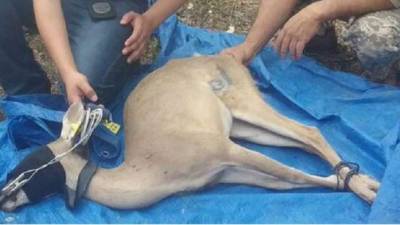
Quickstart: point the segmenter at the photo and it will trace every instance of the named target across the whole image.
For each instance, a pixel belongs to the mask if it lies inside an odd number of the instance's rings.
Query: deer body
[[[230,136],[265,145],[297,147],[319,156],[333,166],[342,161],[316,128],[305,126],[282,116],[262,100],[247,69],[229,57],[215,56],[174,60],[146,77],[130,95],[125,104],[124,115],[125,137],[125,161],[120,167],[110,170],[100,169],[92,179],[86,194],[89,199],[114,208],[141,208],[152,204],[175,193],[193,191],[215,183],[240,183],[282,190],[287,189],[320,186],[336,188],[338,179],[342,187],[344,177],[350,170],[346,167],[341,169],[339,174],[323,177],[311,175],[287,166],[265,156],[240,146],[231,141]],[[379,183],[364,175],[354,175],[349,182],[350,189],[366,201],[373,202]],[[76,154],[72,154],[61,161],[67,177],[67,186],[74,187],[80,170],[86,162]],[[63,148],[57,144],[49,145],[53,152],[62,152]]]

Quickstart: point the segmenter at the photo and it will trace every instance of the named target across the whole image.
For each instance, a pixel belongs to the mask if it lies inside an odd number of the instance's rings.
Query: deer
[[[377,193],[380,183],[373,178],[354,170],[350,165],[345,163],[325,139],[317,128],[302,124],[280,114],[262,98],[248,69],[230,56],[199,56],[172,60],[165,65],[146,76],[129,95],[124,105],[125,161],[118,168],[108,169],[99,168],[92,178],[84,195],[88,199],[112,208],[121,209],[135,209],[147,207],[169,196],[183,192],[194,192],[210,185],[223,184],[243,184],[278,190],[285,190],[299,188],[324,187],[334,189],[347,189],[372,205]],[[13,211],[22,206],[33,202],[31,186],[54,187],[49,190],[33,194],[36,200],[40,200],[55,192],[61,192],[63,185],[72,190],[76,189],[78,177],[87,160],[75,151],[61,160],[57,165],[44,169],[55,176],[38,173],[37,178],[29,181],[27,187],[21,189],[12,197],[3,199],[0,208],[6,211]],[[234,143],[233,138],[267,146],[292,147],[318,156],[337,170],[327,177],[313,175],[291,167],[257,152]],[[73,144],[66,134],[68,129],[63,127],[60,138],[47,145],[52,155],[61,154]],[[83,108],[81,104],[73,104],[64,117],[71,121],[79,120]]]

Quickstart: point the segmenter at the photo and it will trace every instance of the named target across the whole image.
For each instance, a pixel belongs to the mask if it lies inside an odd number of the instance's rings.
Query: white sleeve
[[[400,8],[400,0],[391,0],[391,1],[396,8]]]

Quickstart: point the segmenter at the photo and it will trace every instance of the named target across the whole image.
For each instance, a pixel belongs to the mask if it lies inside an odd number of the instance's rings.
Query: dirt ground
[[[244,34],[248,31],[256,15],[258,7],[259,0],[189,0],[181,10],[179,10],[178,15],[181,20],[189,25],[221,31],[227,31]],[[310,55],[331,69],[345,71],[363,75],[364,71],[358,62],[353,52],[346,47],[341,39],[341,33],[346,24],[342,21],[333,22],[338,38],[339,47],[338,52],[333,55],[328,53],[326,54]],[[47,54],[44,47],[37,34],[27,34],[26,36],[30,46],[32,47],[36,59],[42,66],[47,73],[52,85],[52,91],[58,94],[59,78],[54,65]],[[153,41],[146,55],[142,61],[147,63],[151,62],[151,59],[156,55],[157,43]],[[379,81],[380,82],[391,84],[396,84],[396,79],[390,76],[388,79]],[[0,96],[4,93],[0,88]]]

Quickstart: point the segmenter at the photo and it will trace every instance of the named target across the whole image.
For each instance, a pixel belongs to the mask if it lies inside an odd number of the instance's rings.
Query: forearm
[[[151,18],[152,24],[152,28],[154,29],[160,25],[165,19],[171,15],[181,7],[186,1],[187,0],[159,0],[151,6],[143,15],[149,18]]]
[[[60,0],[34,0],[34,7],[35,15],[39,32],[49,53],[56,65],[58,69],[63,80],[65,80],[67,74],[71,72],[76,71],[76,67],[74,61],[70,47],[65,21],[64,19]]]
[[[395,7],[390,0],[321,0],[314,3],[308,6],[313,8],[320,13],[319,17],[323,21],[339,18],[342,18],[359,15],[371,12],[391,9]]]
[[[253,52],[257,52],[273,37],[276,32],[285,22],[288,19],[297,3],[297,0],[261,0],[257,17],[246,38],[245,43],[250,49]]]

